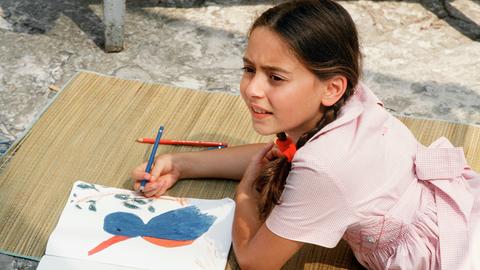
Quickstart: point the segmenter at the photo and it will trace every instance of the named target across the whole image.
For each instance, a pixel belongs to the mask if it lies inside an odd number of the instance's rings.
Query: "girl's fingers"
[[[266,158],[271,161],[272,160],[273,160],[283,155],[278,149],[273,148],[273,149],[268,152],[265,156],[265,158]]]
[[[154,188],[150,189],[149,190],[144,192],[144,196],[147,197],[151,197],[155,195],[161,188],[163,184],[163,182],[156,182],[154,186]]]
[[[273,143],[269,143],[262,149],[253,157],[252,162],[256,164],[260,164],[265,163],[264,159],[271,160],[269,156],[272,148],[274,144]]]
[[[273,148],[274,144],[273,142],[269,142],[271,143],[267,143],[267,145],[259,151],[255,158],[257,161],[261,161],[264,156]]]
[[[159,182],[162,183],[159,187],[157,191],[154,196],[156,197],[160,197],[162,195],[176,182],[178,178],[175,176],[171,174],[169,174],[160,177]]]
[[[164,194],[166,190],[166,186],[165,188],[166,185],[163,186],[157,190],[157,191],[153,196],[157,198],[158,198]]]
[[[173,174],[169,174],[161,176],[154,184],[153,182],[151,185],[152,188],[149,189],[144,192],[146,197],[153,197],[151,196],[159,197],[164,194],[167,190],[169,188],[175,183],[178,178]]]
[[[277,148],[276,148],[272,150],[273,159],[278,158],[284,156],[286,156]]]
[[[157,160],[154,164],[154,165],[151,171],[151,177],[152,175],[151,181],[156,181],[159,177],[164,169],[164,164],[163,164]]]
[[[158,190],[157,189],[159,185],[157,182],[151,182],[153,183],[148,183],[146,184],[143,192],[146,194],[154,190]]]
[[[151,175],[147,173],[144,172],[143,175],[139,176],[139,178],[137,179],[135,179],[135,181],[133,185],[133,189],[137,191],[139,191],[141,184],[141,183],[144,179],[148,181],[147,182],[144,188],[144,190],[148,190],[151,184],[153,184],[153,181],[151,181]]]
[[[173,185],[171,181],[167,180],[163,181],[164,183],[165,184],[158,189],[160,189],[159,191],[162,195]]]
[[[160,185],[155,194],[152,195],[156,197],[157,198],[161,197],[160,196],[164,195],[166,191],[170,186],[168,182],[169,181],[162,180]]]
[[[270,151],[266,153],[265,158],[269,161],[271,161],[277,158],[284,156],[284,154],[280,151],[276,145],[270,150]]]
[[[144,177],[146,166],[148,164],[144,163],[134,168],[134,170],[132,172],[132,179],[136,180],[140,180],[144,178]]]
[[[266,155],[268,151],[270,151],[273,146],[273,143],[269,143],[253,156],[243,175],[242,181],[244,181],[243,179],[253,179],[257,177],[261,167],[264,162],[265,156]]]
[[[142,179],[138,180],[135,180],[134,185],[133,183],[133,188],[135,191],[139,191],[141,184]]]
[[[274,157],[272,152],[273,150],[269,151],[265,156],[266,159],[268,160],[272,160],[273,158]]]
[[[140,186],[140,182],[136,181],[137,182],[134,182],[133,188],[135,191],[139,191]]]

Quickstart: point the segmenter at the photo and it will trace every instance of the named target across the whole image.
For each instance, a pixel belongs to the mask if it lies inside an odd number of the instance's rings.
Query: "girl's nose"
[[[261,75],[260,74],[256,74],[256,75],[252,77],[250,81],[249,81],[245,90],[245,92],[248,97],[252,97],[261,98],[265,96],[265,92],[264,91],[265,87],[266,87]]]

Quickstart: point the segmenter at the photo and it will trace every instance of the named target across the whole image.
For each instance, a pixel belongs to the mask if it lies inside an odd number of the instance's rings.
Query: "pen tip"
[[[143,138],[139,138],[135,140],[138,142],[143,142]]]

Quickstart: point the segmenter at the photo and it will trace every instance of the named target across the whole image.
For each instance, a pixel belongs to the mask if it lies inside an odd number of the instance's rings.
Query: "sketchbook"
[[[231,230],[235,205],[234,201],[228,198],[216,200],[171,197],[165,196],[155,199],[142,197],[136,192],[129,190],[102,186],[77,180],[74,184],[68,200],[56,226],[49,238],[45,254],[41,259],[37,269],[41,270],[62,269],[66,270],[95,269],[117,270],[132,269],[183,269],[188,270],[225,269],[231,242]]]

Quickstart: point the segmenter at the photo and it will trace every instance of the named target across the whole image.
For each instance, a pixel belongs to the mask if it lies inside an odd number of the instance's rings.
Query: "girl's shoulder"
[[[409,129],[399,120],[385,109],[382,102],[376,97],[374,93],[361,83],[356,89],[355,93],[347,102],[341,110],[336,120],[326,126],[318,132],[301,148],[297,152],[298,155],[306,155],[318,159],[327,160],[330,165],[347,160],[355,161],[356,158],[360,159],[367,160],[371,157],[391,152],[395,157],[395,152],[404,155],[413,155],[417,148],[418,143],[416,139]]]
[[[316,172],[316,179],[322,179],[328,176],[331,181],[351,199],[352,205],[365,201],[370,194],[381,194],[383,198],[389,198],[404,190],[411,179],[414,160],[418,145],[417,140],[405,125],[381,106],[374,97],[373,93],[367,94],[361,92],[353,96],[338,119],[332,123],[327,130],[320,131],[301,148],[297,152],[292,162],[292,169],[298,168],[299,173],[306,172]],[[385,202],[386,206],[392,202]],[[322,185],[321,181],[317,184]]]
[[[347,101],[340,110],[336,120],[327,125],[315,134],[308,142],[319,139],[323,134],[333,133],[333,136],[339,136],[343,137],[352,134],[347,132],[349,127],[360,128],[366,128],[373,131],[375,126],[380,127],[391,117],[390,113],[384,109],[383,104],[377,96],[368,88],[360,82],[355,89],[353,94]]]

